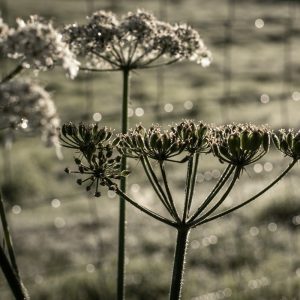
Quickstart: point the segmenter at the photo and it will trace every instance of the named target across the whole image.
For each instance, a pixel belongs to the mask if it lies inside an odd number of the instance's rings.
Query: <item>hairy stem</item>
[[[169,298],[171,300],[176,300],[181,299],[182,290],[183,282],[183,277],[185,260],[186,252],[188,244],[188,237],[190,230],[190,228],[184,227],[183,228],[179,227],[178,229],[177,236],[176,246],[175,251],[173,268],[172,279]]]

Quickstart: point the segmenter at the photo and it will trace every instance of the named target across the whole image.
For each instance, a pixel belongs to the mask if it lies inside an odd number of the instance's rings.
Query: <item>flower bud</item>
[[[294,138],[293,133],[291,132],[289,132],[286,137],[287,145],[288,143],[289,148],[293,148]]]
[[[267,132],[266,131],[263,135],[263,140],[262,142],[264,151],[267,152],[269,151],[270,145],[270,134]]]
[[[80,165],[81,164],[81,160],[78,158],[74,158],[74,160],[75,164]]]
[[[250,150],[251,146],[250,148],[250,142],[249,133],[248,131],[244,131],[240,134],[241,144],[241,149],[245,151],[246,151]]]
[[[156,148],[156,143],[159,137],[157,133],[153,133],[150,138],[150,144],[151,148]]]
[[[112,147],[114,147],[118,145],[120,141],[120,137],[116,137],[113,141],[112,143]]]
[[[124,170],[121,172],[121,176],[125,177],[129,175],[130,173],[130,171],[128,170]]]
[[[287,141],[286,140],[282,140],[280,143],[280,149],[284,152],[286,152],[287,151],[289,147]]]
[[[296,140],[298,141],[294,141],[293,152],[298,156],[300,156],[300,140]]]
[[[280,141],[277,135],[273,133],[272,135],[272,139],[274,144],[279,151],[280,149]]]
[[[70,174],[71,172],[69,168],[66,168],[64,169],[65,173]]]
[[[235,155],[236,154],[238,154],[240,150],[240,136],[239,138],[238,134],[233,134],[229,136],[228,140],[228,144],[230,152]]]
[[[257,131],[253,131],[249,136],[250,140],[250,148],[251,146],[250,150],[254,151],[258,150],[262,142],[262,137],[261,133]]]
[[[219,156],[220,154],[218,145],[215,143],[212,144],[212,149],[213,153],[215,156]]]

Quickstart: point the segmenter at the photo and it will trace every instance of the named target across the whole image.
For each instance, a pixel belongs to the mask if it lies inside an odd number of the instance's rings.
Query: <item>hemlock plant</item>
[[[121,129],[122,133],[126,133],[128,129],[128,106],[130,95],[130,76],[133,70],[161,67],[173,64],[183,60],[189,60],[200,64],[204,67],[208,66],[211,61],[211,54],[204,44],[198,32],[186,24],[171,24],[156,19],[154,15],[144,10],[138,10],[134,13],[130,12],[118,18],[114,13],[100,10],[94,13],[87,19],[87,23],[83,25],[79,25],[76,23],[65,26],[64,39],[77,56],[81,58],[82,65],[81,70],[98,72],[117,71],[122,72],[123,77],[122,94]],[[118,265],[117,299],[124,299],[125,250],[125,236],[126,212],[125,202],[120,194],[119,213]],[[126,191],[126,178],[122,177],[120,181],[120,189],[124,194]],[[126,169],[126,156],[122,156],[120,164],[121,171]]]
[[[154,125],[147,129],[139,125],[125,133],[118,134],[114,139],[111,130],[106,127],[100,128],[94,124],[87,125],[82,123],[77,126],[72,123],[67,123],[63,125],[61,132],[62,145],[71,149],[77,154],[75,160],[76,170],[65,169],[66,173],[77,173],[80,177],[76,182],[89,190],[94,189],[94,195],[99,198],[104,187],[113,191],[129,203],[149,216],[177,230],[177,236],[172,277],[169,296],[171,300],[181,299],[183,280],[183,272],[189,233],[192,229],[228,214],[242,207],[258,198],[273,186],[288,173],[300,158],[300,132],[288,131],[281,130],[276,134],[265,126],[257,126],[250,124],[231,124],[217,127],[208,125],[202,122],[194,122],[190,120],[184,120],[180,124],[172,126],[167,130],[162,129],[159,125]],[[272,139],[276,148],[292,159],[285,170],[267,186],[255,195],[237,205],[225,210],[220,209],[222,204],[235,186],[247,166],[259,160],[268,153]],[[121,170],[121,157],[126,157],[140,162],[148,181],[165,210],[167,217],[142,205],[142,201],[135,200],[121,190],[117,182],[131,173],[128,169]],[[202,202],[193,205],[192,210],[192,203],[196,201],[199,195],[195,194],[195,188],[200,155],[204,159],[214,158],[226,167],[224,172],[214,187]],[[170,189],[166,164],[186,164],[186,176],[182,179],[185,183],[183,205],[183,209],[179,210],[179,206],[174,199],[174,191]],[[154,164],[158,165],[159,173],[154,168]]]

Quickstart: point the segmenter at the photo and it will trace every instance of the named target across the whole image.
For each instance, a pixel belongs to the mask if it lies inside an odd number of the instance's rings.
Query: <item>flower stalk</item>
[[[117,299],[121,300],[125,298],[125,251],[126,219],[126,203],[121,195],[120,197],[119,210],[119,222],[118,245],[118,268],[117,291]],[[125,68],[123,71],[123,86],[122,109],[122,120],[121,118],[122,127],[121,129],[123,134],[127,133],[128,127],[128,103],[129,99],[130,77],[130,70]],[[124,193],[126,193],[126,177],[122,177],[120,181],[120,190]],[[127,158],[123,154],[121,162],[121,172],[127,169]]]
[[[0,215],[4,237],[5,245],[7,248],[9,259],[7,256],[4,249],[0,244],[0,265],[4,275],[9,285],[12,292],[17,300],[30,300],[29,295],[20,277],[12,241],[8,225],[4,206],[1,194],[0,195]]]
[[[174,300],[181,299],[182,290],[183,284],[183,278],[185,262],[186,255],[188,244],[188,239],[190,231],[190,228],[185,226],[180,226],[182,227],[177,228],[177,237],[175,249],[173,268],[171,284],[170,290],[169,297],[170,300]]]

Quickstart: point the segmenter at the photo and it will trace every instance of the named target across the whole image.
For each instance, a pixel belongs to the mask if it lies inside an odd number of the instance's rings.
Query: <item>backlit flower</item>
[[[66,27],[65,32],[65,39],[70,45],[71,49],[79,55],[83,56],[88,67],[98,68],[125,69],[146,68],[159,61],[165,64],[169,64],[179,60],[186,59],[192,60],[207,66],[211,59],[211,55],[204,44],[197,31],[185,24],[179,24],[172,25],[168,23],[157,20],[152,14],[142,10],[138,10],[134,13],[130,12],[119,19],[111,12],[100,11],[96,12],[89,18],[86,25],[73,24]]]
[[[0,38],[0,48],[4,55],[14,59],[19,59],[23,67],[28,68],[28,67],[40,70],[45,70],[51,68],[56,64],[61,64],[71,78],[74,78],[77,74],[79,67],[79,63],[75,58],[68,45],[62,40],[62,36],[53,26],[51,22],[48,22],[37,16],[31,16],[29,20],[25,22],[23,19],[17,19],[17,28],[13,29],[11,28],[6,36],[1,40]],[[0,24],[0,33],[1,31],[1,22]]]

